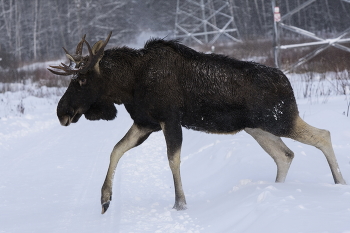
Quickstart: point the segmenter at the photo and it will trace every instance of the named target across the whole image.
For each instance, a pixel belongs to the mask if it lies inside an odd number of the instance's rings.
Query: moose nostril
[[[67,108],[66,114],[72,117],[73,116],[75,112],[73,108],[69,108],[68,110]]]

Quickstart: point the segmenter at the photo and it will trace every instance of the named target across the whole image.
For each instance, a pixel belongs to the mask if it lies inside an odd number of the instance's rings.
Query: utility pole
[[[274,13],[274,30],[273,37],[274,35],[273,42],[274,60],[275,67],[279,68],[279,59],[280,41],[280,37],[278,25],[281,19],[280,11],[279,6],[280,6],[279,2],[281,2],[278,0],[272,0],[272,10]]]

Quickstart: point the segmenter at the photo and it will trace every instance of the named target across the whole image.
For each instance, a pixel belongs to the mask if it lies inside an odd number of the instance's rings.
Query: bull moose
[[[50,71],[57,75],[72,75],[71,82],[57,106],[57,115],[61,124],[67,126],[78,121],[83,114],[89,120],[113,120],[118,112],[114,104],[124,105],[134,122],[128,132],[115,146],[110,156],[110,163],[101,192],[102,215],[108,209],[112,195],[113,176],[118,162],[126,151],[143,143],[151,133],[162,130],[166,140],[167,154],[174,182],[175,192],[175,210],[186,210],[186,201],[180,177],[180,154],[182,142],[182,127],[208,133],[233,134],[243,130],[250,134],[274,160],[277,166],[276,182],[284,182],[294,154],[283,142],[280,137],[287,137],[314,146],[323,152],[329,164],[335,183],[345,184],[333,150],[329,131],[310,126],[299,117],[298,109],[291,85],[287,77],[278,69],[265,66],[254,62],[242,61],[222,55],[200,53],[173,40],[154,39],[148,40],[143,49],[133,49],[126,47],[118,47],[104,50],[111,36],[112,31],[104,41],[99,41],[91,47],[84,36],[78,44],[74,55],[64,49],[70,63],[51,67]],[[87,46],[89,55],[82,56],[83,44]]]

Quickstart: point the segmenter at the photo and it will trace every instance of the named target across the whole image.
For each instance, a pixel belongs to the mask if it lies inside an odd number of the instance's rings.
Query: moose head
[[[110,33],[105,41],[100,40],[91,47],[85,39],[85,34],[76,47],[76,54],[71,54],[64,48],[63,48],[69,61],[69,65],[62,63],[58,66],[49,66],[57,70],[47,69],[51,72],[57,75],[67,76],[72,75],[71,81],[65,93],[58,103],[57,110],[57,115],[61,124],[67,127],[71,123],[76,123],[83,114],[89,120],[97,120],[101,119],[106,120],[112,120],[116,117],[117,111],[114,105],[114,103],[105,96],[105,92],[107,83],[103,78],[102,72],[100,68],[100,62],[103,58],[105,48],[113,32]],[[84,42],[86,44],[89,52],[89,56],[83,56],[82,54]]]

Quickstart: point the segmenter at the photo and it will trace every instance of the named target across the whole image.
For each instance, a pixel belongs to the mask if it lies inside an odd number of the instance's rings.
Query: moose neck
[[[106,83],[105,87],[107,91],[105,97],[112,100],[115,104],[122,104],[129,103],[133,101],[133,92],[135,84],[135,78],[138,68],[139,61],[141,56],[140,53],[136,50],[125,47],[121,48],[115,48],[104,51],[104,56],[100,63],[100,67],[99,67],[101,79]]]

